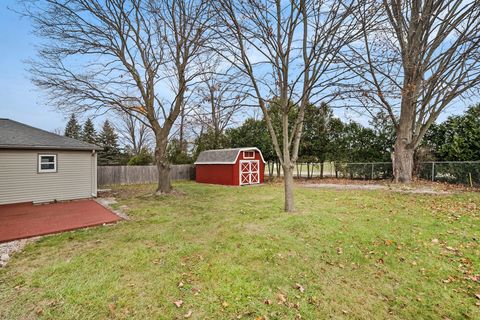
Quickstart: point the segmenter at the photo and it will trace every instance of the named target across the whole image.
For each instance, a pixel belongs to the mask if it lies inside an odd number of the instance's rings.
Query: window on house
[[[243,154],[244,159],[254,159],[255,155],[254,151],[244,151]]]
[[[38,158],[38,172],[41,173],[53,172],[57,172],[57,156],[55,155],[39,155]]]

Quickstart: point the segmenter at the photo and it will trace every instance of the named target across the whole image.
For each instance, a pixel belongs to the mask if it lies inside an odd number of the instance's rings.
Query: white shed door
[[[259,171],[260,167],[259,164],[259,160],[240,160],[240,185],[256,184],[260,183],[259,175]]]

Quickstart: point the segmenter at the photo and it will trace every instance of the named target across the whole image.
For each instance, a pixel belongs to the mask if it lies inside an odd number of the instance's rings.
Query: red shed
[[[195,163],[196,167],[196,182],[227,185],[241,185],[258,184],[264,182],[264,174],[265,162],[261,152],[258,148],[251,147],[249,148],[221,149],[204,151],[200,153]]]

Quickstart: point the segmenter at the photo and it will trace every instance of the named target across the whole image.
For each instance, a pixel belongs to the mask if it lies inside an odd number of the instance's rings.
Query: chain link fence
[[[297,163],[295,173],[297,178],[346,178],[351,179],[374,180],[389,179],[393,178],[392,162],[361,162],[353,163],[331,162],[324,162],[323,164],[317,163]],[[480,186],[480,161],[450,161],[420,162],[416,168],[417,176],[421,179],[437,182],[442,182],[472,186]],[[283,176],[282,168],[276,163],[272,162],[268,162],[266,166],[265,176]]]
[[[463,184],[471,186],[480,186],[480,161],[468,162],[457,162],[440,161],[436,162],[423,162],[419,164],[418,176],[423,179],[434,181],[444,182],[458,184]]]

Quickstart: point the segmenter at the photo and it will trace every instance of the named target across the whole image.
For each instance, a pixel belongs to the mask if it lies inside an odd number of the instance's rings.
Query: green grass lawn
[[[297,212],[288,214],[282,211],[283,189],[281,185],[266,185],[254,187],[224,187],[182,182],[174,185],[179,193],[172,196],[153,196],[154,186],[131,186],[118,189],[118,206],[126,205],[132,219],[110,226],[94,228],[45,237],[14,256],[7,267],[0,270],[0,319],[189,319],[480,319],[480,194],[430,195],[406,194],[384,191],[339,190],[295,188]],[[180,307],[175,306],[174,301],[184,302]]]

